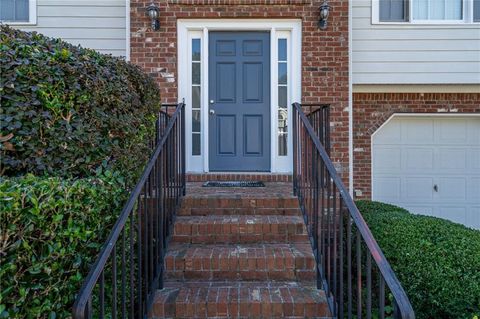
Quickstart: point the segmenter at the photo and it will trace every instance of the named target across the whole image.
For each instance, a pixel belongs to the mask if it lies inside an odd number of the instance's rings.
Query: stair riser
[[[284,288],[274,289],[256,289],[200,288],[188,294],[176,290],[163,292],[157,295],[152,311],[149,318],[221,318],[331,318],[324,294],[318,291],[317,292]]]
[[[298,208],[258,208],[254,207],[242,208],[212,208],[206,207],[196,208],[182,207],[177,214],[180,216],[198,216],[221,215],[227,215],[225,216],[234,215],[270,215],[293,216],[301,216],[301,210]]]
[[[202,197],[188,197],[188,196],[183,199],[182,206],[184,208],[208,208],[206,207],[215,208],[299,208],[298,199],[293,197],[285,198],[236,198],[214,197],[210,197],[206,198]]]

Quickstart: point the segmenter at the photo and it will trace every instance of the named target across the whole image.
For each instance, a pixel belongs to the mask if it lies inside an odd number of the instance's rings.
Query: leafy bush
[[[85,49],[35,33],[22,32],[1,24],[0,45],[0,105],[0,140],[1,174],[8,176],[16,176],[26,174],[85,177],[91,175],[104,161],[113,169],[124,173],[128,181],[142,170],[139,164],[147,159],[147,137],[153,133],[155,115],[160,108],[159,90],[154,80],[137,67],[119,58],[100,54],[93,50]]]
[[[413,305],[417,318],[472,318],[480,313],[480,232],[449,221],[438,218],[411,214],[402,208],[377,202],[359,201],[357,204],[381,248],[407,293]]]
[[[0,257],[2,261],[0,268],[1,287],[0,292],[0,318],[62,318],[69,317],[75,296],[98,253],[101,246],[111,230],[126,196],[122,178],[108,171],[96,177],[75,180],[56,177],[36,177],[32,175],[0,180]]]

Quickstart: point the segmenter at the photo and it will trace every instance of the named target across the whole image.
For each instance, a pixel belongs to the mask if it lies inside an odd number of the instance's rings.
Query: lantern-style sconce
[[[159,30],[160,25],[159,20],[159,7],[157,6],[153,3],[151,3],[146,9],[147,15],[150,17],[151,21],[151,26],[152,30],[156,31]]]
[[[319,13],[320,17],[318,25],[320,29],[325,30],[327,27],[327,21],[329,14],[330,8],[331,8],[327,1],[325,0],[319,9]]]

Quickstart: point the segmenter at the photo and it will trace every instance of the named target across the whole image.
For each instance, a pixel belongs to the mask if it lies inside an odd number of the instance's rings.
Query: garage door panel
[[[397,177],[383,177],[375,180],[372,186],[376,194],[385,201],[397,201],[400,199],[401,185],[401,179]]]
[[[404,151],[405,157],[404,155],[405,161],[405,167],[410,170],[432,170],[434,167],[434,148],[406,148]]]
[[[471,206],[467,213],[467,217],[468,225],[471,225],[469,226],[476,229],[480,229],[480,206],[473,206],[472,208]]]
[[[400,206],[406,209],[410,212],[416,214],[431,216],[435,216],[433,214],[433,210],[431,206],[416,206],[399,204],[399,206]]]
[[[467,224],[467,214],[466,207],[456,206],[458,207],[452,206],[442,206],[437,208],[438,213],[438,217],[450,220],[454,222],[460,223],[463,224]]]
[[[472,177],[468,179],[467,184],[467,199],[472,202],[479,201],[480,195],[480,177]]]
[[[427,200],[431,200],[433,197],[433,178],[429,177],[404,177],[404,194],[405,194],[404,198],[412,201]]]
[[[476,171],[480,170],[480,148],[472,148],[468,150],[469,155],[468,158],[469,159],[468,164],[469,167]]]
[[[396,144],[401,142],[401,122],[400,120],[396,120],[394,119],[385,127],[382,129],[382,133],[378,138],[376,141],[377,145],[388,144]]]
[[[439,161],[439,168],[443,169],[454,170],[460,170],[463,172],[467,166],[466,161],[467,155],[466,157],[467,150],[463,148],[462,149],[446,148],[439,148],[438,153]]]
[[[434,139],[434,124],[433,120],[429,119],[403,119],[402,122],[402,131],[401,129],[402,137],[402,144],[408,144],[412,145],[419,144],[429,144],[433,143]]]
[[[467,129],[467,123],[466,119],[454,119],[451,118],[447,119],[436,119],[436,142],[440,144],[463,144],[467,143],[468,138]]]
[[[415,213],[435,216],[448,219],[480,230],[480,117],[454,116],[438,116],[424,117],[398,116],[380,128],[372,137],[372,199],[391,203],[406,208]],[[433,188],[438,185],[437,191]]]
[[[374,165],[380,170],[384,170],[388,171],[392,170],[396,171],[400,170],[401,166],[401,150],[395,148],[389,147],[384,147],[380,146],[375,149],[373,159],[374,157]]]
[[[438,179],[438,197],[440,202],[449,202],[457,200],[465,200],[467,196],[466,195],[466,178],[460,177],[442,177]]]

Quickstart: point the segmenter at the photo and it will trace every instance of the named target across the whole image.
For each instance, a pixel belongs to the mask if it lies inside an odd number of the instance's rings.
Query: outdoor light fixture
[[[321,6],[320,5],[319,11],[320,15],[320,19],[318,24],[319,28],[323,30],[327,28],[327,21],[329,14],[330,8],[331,8],[327,1],[325,0]]]
[[[153,3],[151,3],[146,9],[147,14],[150,18],[151,20],[151,26],[154,31],[160,30],[159,29],[160,25],[158,17],[159,17],[159,7],[157,6]]]

